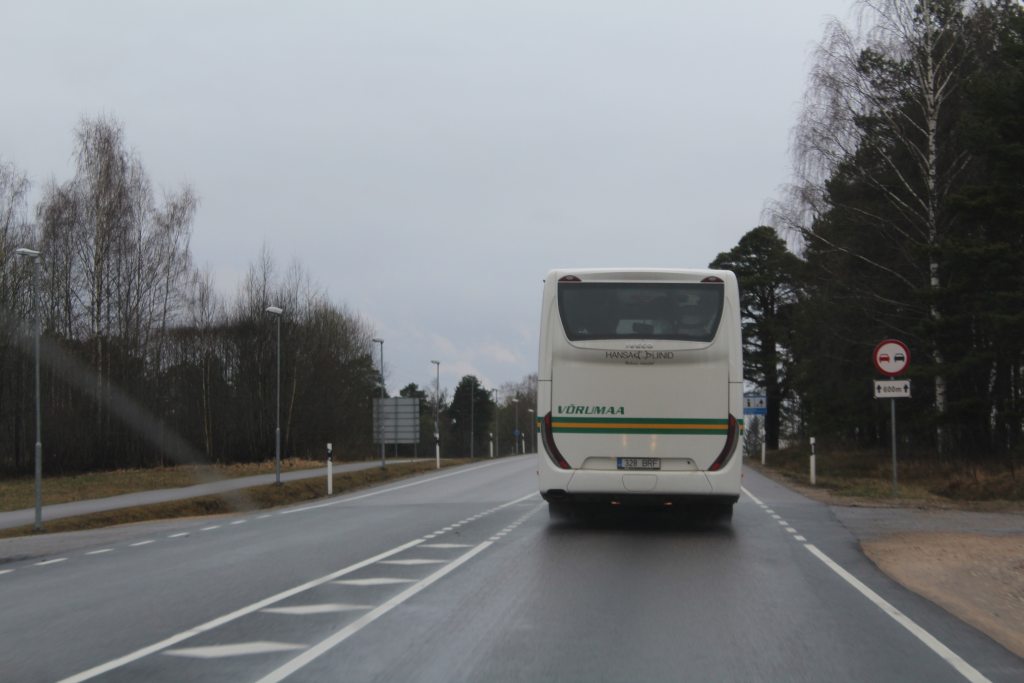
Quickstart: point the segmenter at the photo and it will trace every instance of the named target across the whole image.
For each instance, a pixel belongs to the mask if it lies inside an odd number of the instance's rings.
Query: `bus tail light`
[[[708,469],[712,472],[718,471],[725,467],[731,459],[736,449],[738,442],[738,435],[739,427],[736,419],[731,413],[729,416],[727,438],[724,446],[720,454]]]
[[[545,450],[548,456],[555,465],[560,469],[569,470],[571,467],[558,450],[554,442],[553,434],[551,413],[549,411],[543,418],[542,440]]]

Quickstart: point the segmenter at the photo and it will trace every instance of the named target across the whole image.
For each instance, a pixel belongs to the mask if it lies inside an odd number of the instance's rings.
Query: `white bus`
[[[538,453],[539,488],[553,519],[570,517],[583,507],[645,505],[691,509],[696,506],[714,519],[728,521],[740,493],[742,456],[735,456],[741,439],[743,386],[740,315],[737,281],[733,272],[717,270],[620,269],[562,269],[549,272],[545,280],[540,331],[537,426],[542,446]]]

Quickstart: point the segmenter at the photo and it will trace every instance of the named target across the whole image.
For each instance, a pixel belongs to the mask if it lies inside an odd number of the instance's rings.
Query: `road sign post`
[[[893,339],[887,339],[879,343],[875,348],[873,354],[873,363],[879,372],[889,377],[889,381],[875,381],[875,398],[890,398],[891,404],[892,473],[893,481],[893,496],[898,495],[898,473],[895,398],[910,398],[910,380],[896,381],[895,377],[903,373],[909,365],[910,359],[909,348],[901,341]]]
[[[767,399],[765,394],[746,394],[744,397],[744,405],[743,410],[744,416],[748,415],[756,417],[766,416],[767,412]],[[764,422],[763,418],[760,422],[761,464],[765,465],[765,437]],[[749,455],[744,449],[744,456]]]

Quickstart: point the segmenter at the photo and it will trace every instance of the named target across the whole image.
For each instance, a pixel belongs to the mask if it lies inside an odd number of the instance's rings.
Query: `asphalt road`
[[[0,564],[0,679],[15,681],[654,681],[1022,681],[1024,663],[983,635],[887,579],[858,551],[855,540],[822,504],[808,500],[748,470],[731,528],[671,523],[659,516],[616,516],[580,524],[552,524],[535,490],[533,458],[528,456],[451,469],[348,496],[265,513],[127,527],[85,546],[80,543]]]

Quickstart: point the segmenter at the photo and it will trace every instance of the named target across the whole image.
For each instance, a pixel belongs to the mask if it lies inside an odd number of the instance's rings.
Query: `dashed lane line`
[[[416,539],[326,575],[291,588],[214,619],[118,658],[106,662],[61,680],[59,683],[79,683],[117,669],[152,654],[158,653],[193,637],[207,632],[245,616],[271,606],[281,601],[337,579],[341,577],[405,551],[420,544],[422,539]]]
[[[488,540],[480,544],[442,568],[407,589],[309,649],[261,679],[256,683],[277,683],[304,667],[398,606],[456,569],[492,545]]]
[[[277,614],[293,616],[303,616],[315,614],[321,614],[336,613],[352,611],[367,611],[374,608],[372,605],[358,605],[331,603],[325,603],[321,604],[301,605],[294,606],[269,608],[262,610],[263,613]]]
[[[433,533],[413,540],[372,557],[269,597],[130,653],[58,681],[58,683],[80,683],[117,669],[150,655],[162,652],[179,643],[217,628],[252,613],[264,610],[283,600],[330,582],[342,583],[339,579],[358,570],[380,562],[414,547],[461,547],[463,544],[427,544],[423,541],[445,534],[442,529]],[[487,540],[425,579],[414,585],[347,628],[360,624],[359,629],[442,577],[493,543]],[[479,519],[538,496],[536,491],[500,505],[474,516]],[[508,527],[506,531],[514,529],[543,506],[539,505]],[[303,655],[303,657],[325,645],[325,641]],[[221,525],[216,525],[200,529],[206,531],[217,529]],[[377,495],[382,492],[361,496]]]
[[[217,659],[227,657],[234,657],[257,654],[299,650],[306,648],[304,644],[285,643],[265,641],[252,642],[178,649],[165,651],[163,655],[205,659]]]

